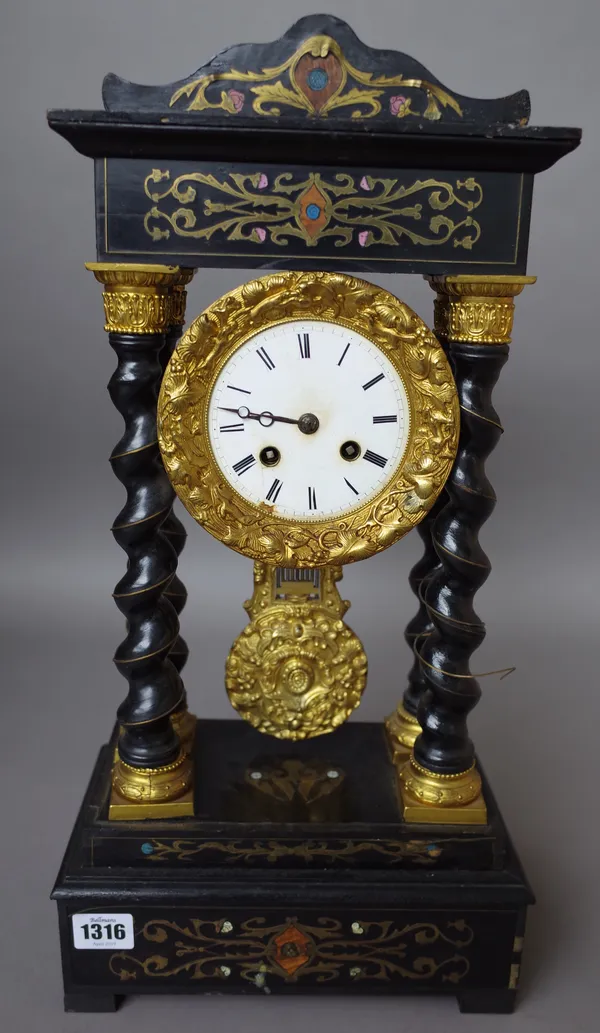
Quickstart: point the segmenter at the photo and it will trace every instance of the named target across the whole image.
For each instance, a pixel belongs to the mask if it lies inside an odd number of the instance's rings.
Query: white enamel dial
[[[409,430],[409,406],[403,379],[380,349],[362,335],[339,324],[310,319],[289,321],[261,331],[239,347],[221,370],[211,393],[208,410],[208,430],[214,456],[225,478],[244,499],[256,505],[268,504],[278,516],[306,521],[340,518],[376,495],[396,472],[405,451]]]

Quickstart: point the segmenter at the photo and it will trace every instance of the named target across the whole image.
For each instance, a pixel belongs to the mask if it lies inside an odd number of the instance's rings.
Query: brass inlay
[[[357,243],[366,250],[374,245],[397,246],[407,240],[416,246],[437,247],[452,241],[453,245],[470,251],[481,236],[481,227],[471,213],[483,202],[483,187],[472,177],[454,180],[418,179],[404,186],[399,179],[338,173],[332,181],[313,171],[298,177],[292,173],[277,174],[270,183],[266,172],[215,174],[196,171],[183,173],[171,180],[170,169],[153,168],[144,181],[144,193],[154,203],[144,216],[144,229],[154,242],[176,236],[208,241],[222,234],[227,241],[243,240],[261,246],[267,242],[285,248],[297,237],[308,247],[315,247],[325,237],[335,238],[336,248]],[[222,201],[198,197],[197,185],[204,185],[220,193]],[[172,212],[161,202],[170,200],[178,205]],[[307,217],[309,207],[320,212],[317,219]]]
[[[280,272],[243,285],[215,302],[191,324],[172,356],[163,379],[158,408],[159,436],[163,460],[173,486],[191,515],[218,539],[250,558],[283,566],[313,567],[365,559],[394,543],[419,522],[434,503],[448,476],[456,453],[459,424],[458,398],[447,358],[434,335],[410,308],[379,287],[343,274]],[[220,471],[210,446],[208,431],[209,402],[216,379],[227,361],[245,341],[262,329],[292,320],[306,318],[307,310],[313,319],[333,322],[359,332],[383,352],[401,376],[407,393],[410,419],[408,441],[400,465],[375,497],[348,513],[342,521],[318,520],[306,522],[280,517],[270,505],[255,505],[240,496]]]
[[[520,964],[512,964],[510,968],[510,973],[508,987],[510,989],[517,989],[518,987],[520,972]]]
[[[463,918],[435,923],[420,921],[404,924],[391,919],[375,921],[365,919],[359,912],[353,921],[363,930],[360,939],[353,933],[351,923],[321,915],[312,926],[292,917],[277,925],[262,914],[233,925],[225,916],[215,919],[202,918],[193,913],[180,923],[162,918],[147,921],[136,934],[136,952],[117,951],[109,956],[110,972],[123,982],[170,979],[212,980],[216,984],[224,978],[223,967],[235,971],[236,977],[253,985],[265,985],[265,975],[294,983],[307,975],[317,977],[319,984],[331,983],[347,975],[350,963],[353,982],[375,980],[380,986],[400,977],[416,985],[437,978],[458,985],[470,971],[471,946],[475,938],[474,931]],[[299,964],[287,964],[287,959],[296,959]]]
[[[141,524],[155,519],[163,513],[169,512],[172,506],[168,506],[159,511],[158,511],[138,520],[122,525],[114,525],[111,527],[111,531],[126,529],[133,526],[137,526]]]
[[[255,97],[251,107],[257,115],[278,117],[286,107],[305,111],[308,116],[324,118],[340,107],[353,107],[350,117],[354,120],[374,117],[382,111],[381,98],[389,88],[416,89],[424,93],[427,103],[424,111],[413,110],[411,96],[397,95],[389,97],[390,112],[399,118],[411,117],[433,121],[441,119],[441,108],[449,107],[461,117],[462,111],[457,100],[438,84],[421,79],[407,78],[403,75],[376,75],[372,72],[359,70],[352,65],[335,39],[327,35],[316,35],[304,41],[288,59],[277,66],[256,71],[242,71],[232,68],[226,71],[216,71],[192,80],[176,90],[170,98],[170,107],[183,98],[191,98],[185,110],[192,112],[218,108],[232,115],[243,112],[246,96],[235,88],[222,89],[218,100],[210,101],[206,95],[207,89],[215,83],[256,83],[249,90]],[[313,91],[306,71],[312,68],[323,69],[331,86]],[[289,87],[280,79],[288,73]]]
[[[239,840],[223,842],[210,840],[199,842],[193,840],[177,839],[167,842],[152,838],[151,843],[153,850],[144,857],[148,862],[175,861],[186,862],[210,850],[225,855],[229,861],[243,863],[258,858],[266,860],[271,864],[276,864],[281,858],[298,857],[310,861],[320,858],[330,861],[348,859],[352,861],[360,855],[372,852],[394,863],[410,860],[421,866],[435,866],[448,844],[462,841],[445,839],[442,843],[426,840],[412,839],[407,841],[387,840],[355,841],[347,839],[338,841],[330,845],[327,841],[305,839],[301,841],[273,839],[245,843]]]
[[[334,769],[330,763],[317,759],[306,762],[293,758],[275,759],[258,766],[254,764],[244,772],[244,783],[254,791],[271,797],[285,803],[289,803],[297,799],[306,804],[310,804],[336,793],[343,785],[346,779],[346,772],[337,764]]]
[[[134,663],[147,659],[166,651],[168,652],[176,641],[178,636],[175,636],[170,642],[156,650],[142,655],[137,655],[129,659],[115,659],[114,662],[122,665]]]
[[[113,593],[113,598],[127,598],[149,592],[159,587],[166,582],[170,581],[174,576],[171,572],[169,575],[158,582],[133,591],[128,593]],[[162,594],[169,594],[165,592]]]
[[[148,255],[148,248],[124,248],[120,246],[111,248],[109,242],[108,165],[108,159],[104,158],[104,249],[106,254],[113,253],[135,255]],[[494,261],[497,266],[516,266],[518,256],[523,188],[523,173],[520,177],[519,197],[516,228],[514,235],[514,248],[510,260]],[[234,258],[247,259],[247,252],[237,252],[232,250],[220,251],[211,244],[202,250],[185,249],[189,257],[209,255],[213,258]],[[370,261],[378,263],[401,263],[414,262],[414,256],[405,256],[395,253],[391,255],[370,255]],[[488,259],[472,259],[464,256],[456,259],[446,258],[443,263],[449,267],[455,264],[477,266],[490,264]],[[308,252],[305,248],[301,254],[288,253],[286,258],[301,257],[304,262],[322,262],[320,254]],[[180,248],[175,240],[173,248],[167,249],[151,246],[152,254],[158,256],[180,255]],[[344,253],[344,263],[363,262],[364,256]],[[280,260],[281,254],[265,251],[261,250],[261,258]]]
[[[137,448],[129,451],[118,453],[112,453],[110,457],[110,461],[122,458],[127,457],[156,446],[159,444],[157,439]]]

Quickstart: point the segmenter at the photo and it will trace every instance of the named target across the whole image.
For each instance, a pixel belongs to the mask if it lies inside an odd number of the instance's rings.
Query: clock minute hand
[[[251,419],[258,420],[262,426],[267,427],[271,426],[275,422],[281,422],[298,425],[299,420],[286,417],[273,415],[270,411],[264,411],[261,413],[254,413],[244,406],[237,408],[232,408],[219,406],[220,410],[236,413],[242,419]]]

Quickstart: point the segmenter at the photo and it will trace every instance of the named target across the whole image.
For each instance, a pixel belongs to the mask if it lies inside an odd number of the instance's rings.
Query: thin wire
[[[436,672],[452,678],[459,679],[482,678],[493,675],[501,675],[500,681],[511,674],[517,669],[516,666],[479,673],[459,674],[454,673],[435,666],[424,660],[417,647],[417,643],[420,637],[426,637],[422,635],[416,638],[412,649],[421,664]]]

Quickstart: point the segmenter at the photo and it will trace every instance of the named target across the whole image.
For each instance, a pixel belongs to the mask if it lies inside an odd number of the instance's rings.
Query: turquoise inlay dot
[[[318,219],[321,213],[321,208],[316,204],[312,203],[307,206],[306,213],[309,219],[314,221]]]
[[[308,84],[311,90],[317,92],[325,88],[329,81],[329,76],[325,69],[321,68],[314,68],[308,73],[307,80]]]
[[[145,842],[147,843],[142,844],[141,849],[142,852],[146,855],[152,854],[154,849],[151,843]]]

